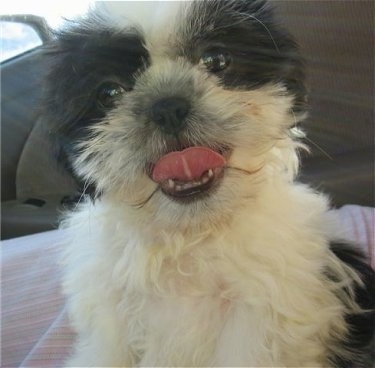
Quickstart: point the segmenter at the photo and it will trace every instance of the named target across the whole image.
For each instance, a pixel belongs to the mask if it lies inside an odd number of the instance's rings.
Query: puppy
[[[262,0],[217,1],[209,0],[189,2],[105,2],[92,9],[86,17],[71,23],[59,33],[47,50],[51,63],[45,90],[45,116],[60,148],[60,156],[89,195],[62,223],[68,233],[64,256],[64,285],[72,325],[78,334],[75,351],[67,366],[221,366],[356,367],[369,365],[374,322],[374,275],[356,252],[340,242],[335,235],[337,228],[325,197],[294,181],[298,168],[298,149],[302,147],[298,125],[307,115],[303,65],[292,37],[274,22],[271,8]]]

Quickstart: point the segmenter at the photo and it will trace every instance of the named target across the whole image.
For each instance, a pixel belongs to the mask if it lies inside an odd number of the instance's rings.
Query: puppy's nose
[[[165,98],[158,101],[152,106],[151,111],[151,119],[166,133],[171,134],[175,134],[182,130],[186,123],[186,118],[189,113],[190,109],[190,104],[186,99],[178,97],[171,97],[169,98]]]

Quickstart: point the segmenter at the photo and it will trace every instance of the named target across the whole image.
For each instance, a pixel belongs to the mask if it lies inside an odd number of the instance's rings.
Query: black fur
[[[74,173],[71,164],[76,151],[75,144],[88,134],[87,127],[103,118],[109,111],[98,103],[98,94],[101,84],[109,81],[118,83],[130,90],[134,84],[134,74],[140,69],[148,66],[148,52],[144,49],[142,36],[133,29],[123,33],[103,25],[100,19],[95,18],[82,22],[73,22],[65,29],[56,35],[56,39],[45,47],[45,55],[49,59],[51,67],[46,80],[44,96],[44,117],[48,123],[58,148],[57,155],[59,160],[73,175],[80,184],[80,179]]]
[[[272,8],[266,1],[260,0],[249,1],[243,0],[233,1],[229,0],[219,1],[212,0],[208,1],[199,1],[195,3],[190,16],[191,29],[188,35],[183,35],[186,40],[183,52],[195,63],[205,50],[214,47],[221,47],[228,51],[233,57],[233,64],[219,75],[224,85],[229,89],[234,88],[253,89],[270,82],[277,82],[286,86],[289,92],[295,97],[294,106],[294,112],[300,112],[306,110],[306,91],[304,83],[304,65],[297,46],[290,34],[284,30],[275,21]],[[196,19],[200,19],[199,25],[196,24]]]
[[[361,253],[356,249],[344,243],[332,243],[330,247],[332,251],[339,259],[358,273],[363,283],[363,288],[358,285],[355,288],[355,296],[357,304],[366,312],[359,314],[350,314],[346,316],[346,320],[349,326],[349,333],[345,340],[341,342],[348,352],[352,352],[350,360],[338,356],[332,357],[332,360],[338,368],[356,368],[361,367],[365,368],[370,367],[375,363],[375,348],[374,344],[375,334],[375,272],[368,264]]]

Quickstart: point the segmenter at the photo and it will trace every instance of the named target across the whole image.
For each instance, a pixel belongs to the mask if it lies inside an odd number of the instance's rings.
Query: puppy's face
[[[94,187],[97,195],[111,197],[136,209],[141,217],[172,226],[190,226],[223,221],[247,201],[255,199],[262,186],[272,177],[291,170],[294,150],[289,129],[303,116],[305,93],[300,61],[294,42],[273,23],[272,14],[263,0],[243,1],[149,2],[127,2],[101,3],[100,16],[94,11],[84,19],[71,25],[59,35],[49,52],[53,65],[46,89],[48,98],[47,111],[49,121],[54,121],[62,152],[80,182]]]

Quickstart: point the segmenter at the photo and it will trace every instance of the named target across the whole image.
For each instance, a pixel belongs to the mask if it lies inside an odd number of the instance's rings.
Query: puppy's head
[[[277,177],[293,176],[295,157],[291,130],[304,114],[305,93],[302,68],[296,45],[286,33],[275,25],[270,8],[262,0],[210,1],[188,2],[104,2],[84,18],[71,24],[60,33],[48,51],[52,67],[47,82],[47,119],[54,124],[62,154],[76,177],[86,186],[94,187],[96,195],[113,199],[139,211],[141,217],[173,226],[199,225],[217,222],[228,217],[246,202],[256,199],[261,187]]]

